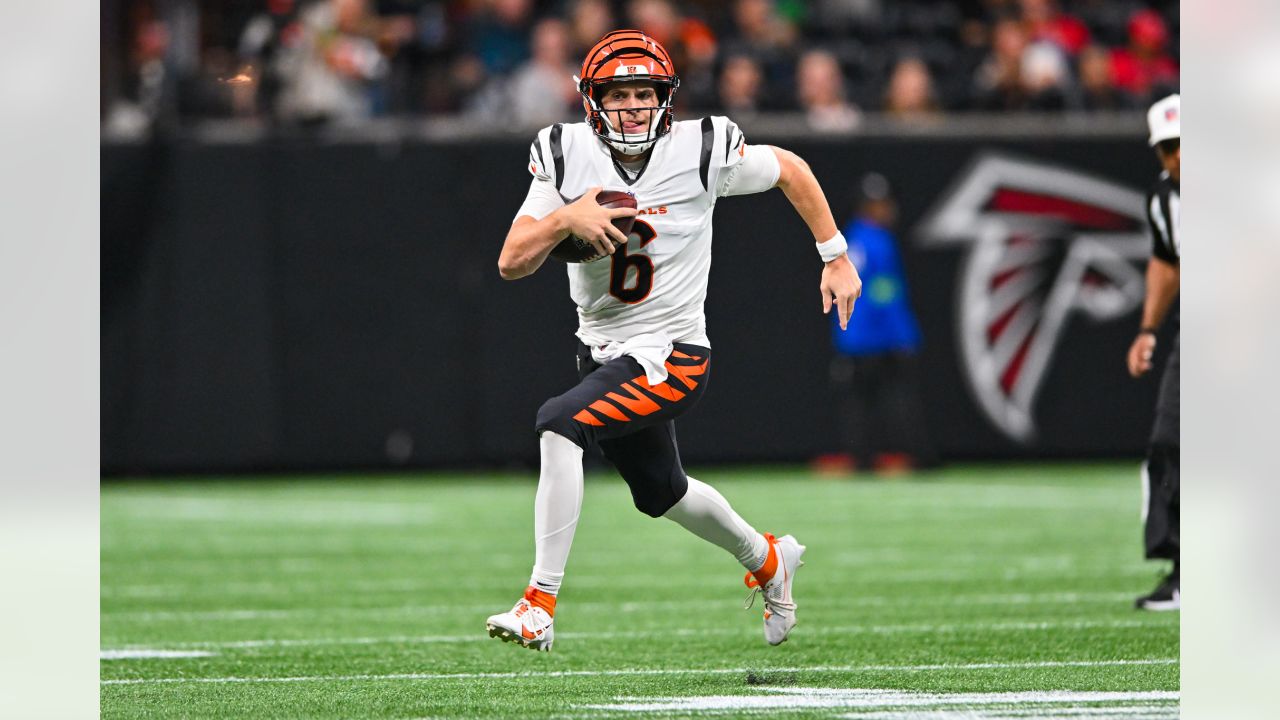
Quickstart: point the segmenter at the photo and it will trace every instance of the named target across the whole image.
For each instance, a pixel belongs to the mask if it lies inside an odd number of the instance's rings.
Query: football
[[[569,235],[552,249],[550,257],[569,263],[583,263],[598,260],[605,256],[598,253],[590,243],[573,235]],[[597,202],[602,206],[609,208],[637,208],[637,201],[633,193],[615,190],[602,190],[597,196]],[[635,217],[619,217],[612,220],[613,225],[625,235],[629,236],[635,221]]]

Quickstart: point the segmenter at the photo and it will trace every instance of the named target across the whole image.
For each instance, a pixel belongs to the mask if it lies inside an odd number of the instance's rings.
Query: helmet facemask
[[[627,155],[639,155],[649,150],[659,138],[669,132],[673,118],[671,107],[674,92],[679,80],[672,81],[637,78],[633,80],[581,82],[580,86],[587,114],[586,120],[598,137],[620,153]],[[647,83],[653,86],[657,101],[656,105],[634,108],[605,109],[603,99],[610,88],[619,82]],[[627,113],[638,110],[649,113],[649,121],[643,132],[625,132],[623,121]]]

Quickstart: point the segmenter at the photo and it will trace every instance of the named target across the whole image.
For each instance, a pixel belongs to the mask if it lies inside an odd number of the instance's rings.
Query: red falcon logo
[[[961,356],[971,390],[988,419],[1011,439],[1025,443],[1035,438],[1034,402],[1067,318],[1076,313],[1100,323],[1128,314],[1143,301],[1144,277],[1136,264],[1148,255],[1143,195],[1133,189],[1077,171],[1028,160],[987,153],[977,159],[935,205],[916,230],[921,241],[930,245],[967,244],[970,248],[957,283],[957,330]]]

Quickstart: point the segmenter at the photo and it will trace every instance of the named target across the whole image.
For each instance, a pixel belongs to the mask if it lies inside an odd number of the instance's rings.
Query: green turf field
[[[795,585],[800,623],[786,644],[769,648],[761,637],[760,604],[744,612],[742,572],[731,557],[668,522],[633,511],[625,486],[611,474],[591,476],[557,614],[555,650],[540,654],[487,637],[484,617],[509,608],[525,587],[531,563],[533,476],[456,475],[392,479],[326,478],[103,484],[101,511],[101,704],[103,717],[359,718],[732,716],[878,718],[1170,718],[1178,715],[1178,613],[1143,614],[1131,609],[1132,597],[1153,587],[1159,567],[1140,560],[1139,488],[1136,464],[959,468],[900,481],[815,479],[802,469],[694,472],[717,487],[758,529],[795,534],[809,548]]]

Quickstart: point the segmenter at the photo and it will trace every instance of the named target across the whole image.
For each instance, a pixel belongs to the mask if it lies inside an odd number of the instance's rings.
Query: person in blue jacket
[[[921,333],[910,303],[904,271],[892,229],[898,212],[887,179],[878,173],[869,173],[860,180],[856,215],[843,230],[849,246],[848,254],[863,280],[864,290],[857,309],[842,332],[837,322],[831,325],[834,354],[831,370],[832,385],[838,399],[841,442],[851,464],[889,472],[936,465],[936,459],[925,428],[918,386],[917,355],[921,346]]]

